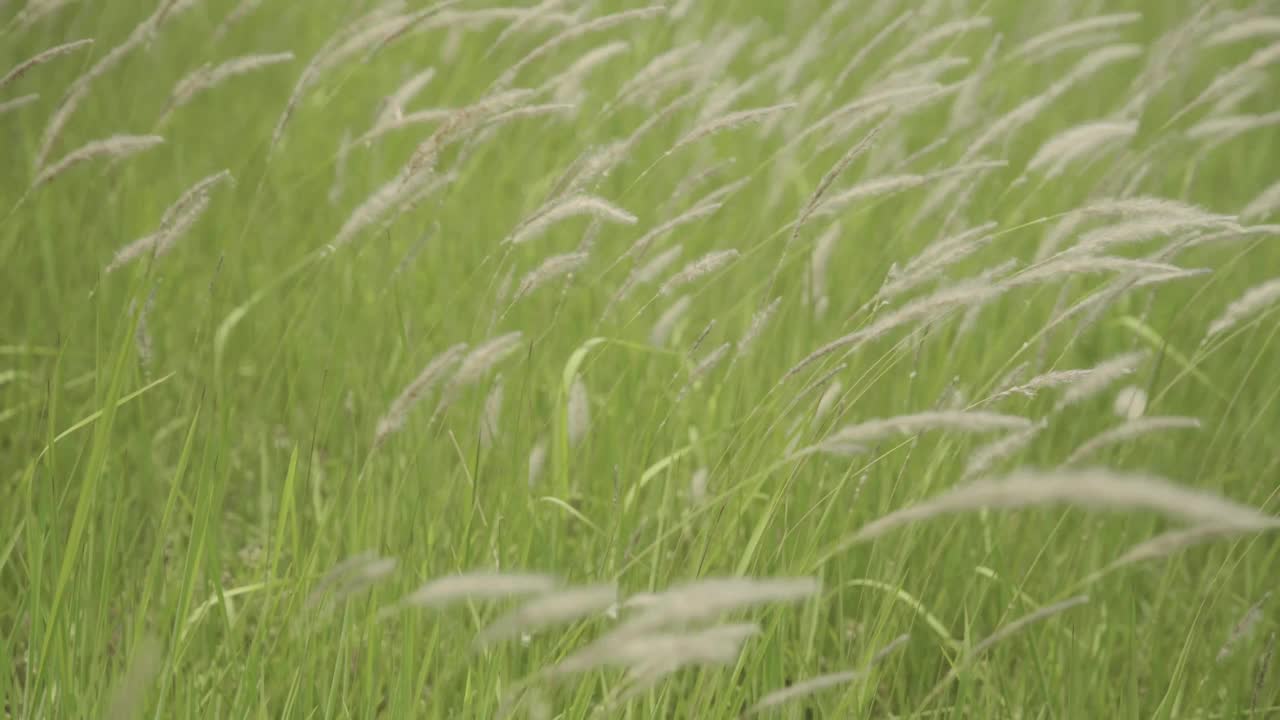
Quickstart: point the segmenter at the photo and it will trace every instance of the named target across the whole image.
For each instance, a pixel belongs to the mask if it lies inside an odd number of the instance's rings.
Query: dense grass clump
[[[72,3],[0,3],[0,715],[17,718],[898,717],[1261,717],[1280,712],[1275,589],[1280,527],[1280,348],[1280,5],[1230,2],[563,0],[160,0]]]

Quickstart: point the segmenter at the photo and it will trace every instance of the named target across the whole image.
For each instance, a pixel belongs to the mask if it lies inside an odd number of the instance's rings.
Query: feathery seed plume
[[[736,248],[719,251],[713,251],[687,265],[680,271],[667,280],[660,288],[659,294],[663,296],[669,296],[682,287],[698,279],[721,269],[738,258],[741,254]]]
[[[629,225],[637,221],[636,217],[598,197],[587,195],[577,195],[554,203],[540,211],[524,223],[503,242],[516,245],[535,239],[545,233],[550,226],[568,218],[587,215],[600,220]]]
[[[117,158],[129,157],[162,144],[165,138],[157,135],[140,136],[122,135],[115,135],[107,138],[90,142],[68,154],[58,161],[43,169],[31,184],[33,189],[44,185],[71,168],[88,161],[104,157]]]
[[[512,637],[520,633],[531,633],[555,625],[572,622],[601,611],[617,602],[617,586],[609,583],[553,591],[530,600],[499,617],[481,631],[476,639],[479,645],[489,645]]]
[[[444,376],[452,366],[459,362],[467,347],[466,343],[460,343],[447,348],[430,361],[413,381],[405,387],[378,422],[375,437],[375,443],[379,444],[387,437],[402,428],[410,411]]]
[[[507,573],[492,571],[473,571],[439,578],[420,587],[402,600],[401,605],[440,608],[462,601],[482,601],[503,599],[515,596],[534,595],[551,592],[559,585],[558,579],[550,575],[535,573]]]
[[[1080,446],[1064,461],[1064,465],[1075,465],[1102,448],[1152,432],[1173,429],[1199,429],[1202,425],[1198,419],[1189,417],[1147,417],[1132,420],[1102,432]]]
[[[93,44],[94,39],[81,39],[51,47],[18,64],[0,78],[0,90],[14,82],[35,67],[57,58]]]
[[[945,515],[984,508],[1015,509],[1046,505],[1069,504],[1089,509],[1112,510],[1148,510],[1190,523],[1216,524],[1250,532],[1280,526],[1280,520],[1212,493],[1178,486],[1163,478],[1147,475],[1117,473],[1100,469],[1086,469],[1075,471],[1018,471],[1002,478],[977,480],[884,516],[866,525],[841,544],[846,546],[871,540],[899,527]]]
[[[666,347],[672,332],[691,306],[693,301],[687,296],[683,296],[666,309],[655,323],[650,334],[650,343],[657,347]]]
[[[1220,317],[1211,323],[1205,337],[1206,341],[1234,328],[1250,316],[1280,301],[1280,278],[1276,278],[1253,287],[1248,290],[1238,299],[1230,304]]]

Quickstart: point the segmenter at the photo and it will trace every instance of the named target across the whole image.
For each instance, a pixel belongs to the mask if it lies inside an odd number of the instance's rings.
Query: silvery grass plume
[[[1120,389],[1116,394],[1113,405],[1113,413],[1119,417],[1128,420],[1136,420],[1144,414],[1146,409],[1148,400],[1146,390],[1131,385]]]
[[[741,82],[733,81],[724,82],[710,87],[706,98],[697,112],[696,121],[700,123],[722,116],[730,112],[732,107],[744,101],[752,92],[756,91],[766,78],[764,73],[759,73],[751,76]],[[696,66],[689,66],[684,69],[685,72],[701,72],[701,68]]]
[[[1087,373],[1072,380],[1054,408],[1055,413],[1093,397],[1120,379],[1134,373],[1148,355],[1146,351],[1136,351],[1119,355],[1096,366]]]
[[[727,357],[733,345],[729,342],[725,342],[707,353],[703,358],[698,361],[690,371],[687,383],[677,395],[677,401],[681,400],[698,382],[712,371]]]
[[[1091,574],[1081,584],[1088,584],[1116,570],[1141,562],[1164,558],[1185,549],[1216,540],[1239,536],[1244,533],[1257,531],[1252,529],[1242,529],[1234,525],[1209,523],[1166,531],[1146,541],[1136,544],[1102,569]]]
[[[684,317],[692,304],[691,297],[683,296],[671,304],[660,316],[651,330],[649,339],[651,344],[660,348],[666,346],[675,327]]]
[[[457,369],[443,391],[433,416],[434,421],[446,408],[450,406],[462,389],[474,383],[508,357],[520,349],[523,342],[523,332],[515,331],[491,339],[477,346],[462,358]]]
[[[174,0],[161,0],[155,11],[136,26],[126,39],[106,53],[72,83],[43,131],[37,151],[34,165],[37,170],[44,168],[49,155],[66,124],[88,92],[94,81],[120,64],[129,54],[152,38],[166,20],[178,14],[188,6],[178,6]]]
[[[333,179],[327,194],[326,198],[330,205],[336,205],[345,192],[347,176],[347,156],[352,142],[350,129],[345,127],[340,142],[340,150],[334,159]]]
[[[995,238],[991,233],[998,224],[989,222],[932,243],[903,267],[892,271],[871,302],[879,302],[893,298],[937,278],[950,267],[977,252]]]
[[[459,175],[456,169],[443,174],[425,176],[422,181],[414,180],[406,185],[403,192],[397,197],[392,206],[390,211],[385,214],[380,223],[378,233],[385,233],[398,218],[413,212],[424,202],[438,192],[452,185]]]
[[[1238,325],[1249,317],[1280,301],[1280,276],[1251,288],[1238,299],[1230,304],[1220,317],[1214,320],[1210,325],[1202,343],[1217,337]]]
[[[1165,237],[1184,232],[1218,228],[1239,229],[1234,217],[1206,215],[1201,217],[1142,217],[1089,231],[1065,252],[1071,255],[1092,255],[1117,246],[1129,245],[1155,238]]]
[[[103,272],[110,273],[148,253],[152,253],[156,257],[163,256],[185,235],[208,207],[211,191],[220,184],[234,182],[229,170],[222,170],[199,181],[181,195],[163,214],[157,230],[119,249]]]
[[[923,704],[927,705],[951,682],[959,676],[962,670],[991,648],[1029,626],[1060,614],[1073,608],[1089,603],[1089,595],[1079,595],[1043,607],[1005,624],[969,649],[952,667],[946,675],[929,694]]]
[[[555,279],[577,272],[589,261],[589,255],[584,252],[576,252],[548,257],[536,268],[527,273],[519,283],[513,301],[522,298]]]
[[[539,573],[484,571],[474,571],[447,576],[428,582],[402,599],[398,605],[402,607],[418,607],[441,608],[461,602],[479,602],[499,600],[528,595],[538,595],[554,591],[560,584],[559,579],[550,575]]]
[[[844,231],[840,222],[834,222],[815,241],[810,260],[810,300],[813,305],[815,318],[822,319],[829,304],[827,280],[827,271],[836,248],[836,244]]]
[[[466,159],[477,147],[490,140],[498,133],[498,129],[506,124],[526,119],[551,117],[562,115],[563,119],[570,119],[577,110],[576,102],[541,102],[542,104],[522,105],[492,115],[476,123],[476,132],[466,140],[459,155],[461,159]]]
[[[1025,449],[1048,426],[1048,422],[1041,420],[1022,430],[1015,431],[972,450],[962,474],[964,479],[972,479],[986,474],[997,464]]]
[[[178,81],[171,92],[167,104],[156,123],[157,127],[162,126],[174,111],[187,104],[199,94],[217,87],[231,78],[265,68],[292,61],[295,57],[292,52],[256,54],[237,57],[215,66],[207,63]]]
[[[724,205],[720,201],[703,202],[656,226],[648,231],[631,245],[621,257],[620,261],[639,257],[646,253],[652,244],[657,240],[670,233],[679,227],[702,220],[714,214]]]
[[[694,505],[701,505],[706,501],[707,497],[710,472],[708,468],[704,467],[699,467],[690,478],[690,498]]]
[[[1264,190],[1241,211],[1239,217],[1245,221],[1252,221],[1268,217],[1280,210],[1280,180]]]
[[[1220,73],[1205,89],[1166,124],[1170,123],[1205,103],[1216,99],[1245,82],[1250,75],[1280,61],[1280,42],[1275,42],[1254,52],[1242,63]]]
[[[1128,12],[1096,16],[1058,26],[1035,36],[1029,39],[1010,52],[1005,59],[1011,61],[1036,57],[1043,59],[1045,53],[1077,37],[1091,37],[1102,31],[1108,31],[1126,27],[1142,20],[1142,14],[1134,12]]]
[[[398,176],[383,185],[355,209],[339,230],[329,247],[336,249],[345,245],[355,238],[359,232],[386,215],[402,196],[401,188],[403,184]]]
[[[154,287],[146,299],[138,308],[135,301],[130,301],[130,315],[137,309],[137,321],[134,336],[134,341],[138,363],[143,373],[144,378],[149,380],[151,375],[151,369],[154,359],[154,343],[149,327],[150,314],[154,306],[155,294]]]
[[[530,487],[535,487],[540,479],[546,463],[547,455],[547,448],[545,442],[540,441],[531,449],[528,460],[527,482]]]
[[[970,143],[964,155],[964,160],[970,160],[998,141],[1008,141],[1016,131],[1027,125],[1047,107],[1076,85],[1084,82],[1110,65],[1138,57],[1143,53],[1140,45],[1120,44],[1100,48],[1086,55],[1064,76],[1039,95],[1030,98],[990,124],[983,134]]]
[[[215,42],[219,40],[232,28],[250,15],[261,6],[264,0],[239,0],[235,7],[228,13],[215,29],[213,36]]]
[[[1039,173],[1050,179],[1062,175],[1070,165],[1097,152],[1109,144],[1128,142],[1134,138],[1138,129],[1137,121],[1099,121],[1079,125],[1061,132],[1044,143],[1028,163],[1027,171]]]
[[[672,658],[702,658],[709,662],[729,663],[738,656],[743,641],[759,632],[758,625],[744,623],[676,633],[650,633],[639,635],[632,634],[615,636],[611,633],[579,650],[547,670],[550,677],[561,677],[580,674],[604,667],[634,667],[650,661],[655,655],[665,655]]]
[[[32,189],[39,188],[73,167],[95,159],[106,158],[125,158],[155,147],[163,143],[165,138],[157,135],[138,136],[124,135],[115,135],[107,138],[90,142],[68,154],[58,161],[44,168],[32,182]]]
[[[278,146],[295,111],[305,94],[315,86],[326,72],[351,60],[361,53],[372,48],[398,26],[403,16],[397,14],[403,3],[381,3],[352,22],[342,26],[340,30],[328,39],[303,69],[286,102],[285,107],[276,123],[269,146],[269,155]]]
[[[1041,391],[1059,388],[1085,381],[1098,372],[1107,373],[1110,366],[1105,363],[1094,368],[1059,370],[1048,371],[1022,382],[1012,377],[1008,378],[998,386],[997,390],[978,404],[987,405],[1015,395],[1030,399],[1038,396]],[[1135,368],[1142,356],[1125,356],[1126,360],[1122,364],[1127,367],[1131,365]]]
[[[621,104],[634,95],[639,90],[666,76],[670,75],[685,65],[692,55],[700,49],[699,45],[691,43],[665,51],[654,56],[622,85],[614,95],[615,99],[612,104]]]
[[[350,243],[365,230],[376,223],[391,220],[409,210],[426,196],[438,190],[455,176],[449,174],[434,178],[424,174],[409,179],[402,171],[365,199],[352,213],[340,228],[327,247],[330,253]]]
[[[507,27],[500,33],[484,54],[488,58],[510,38],[520,32],[532,32],[546,25],[566,24],[575,21],[575,15],[559,11],[565,4],[565,0],[543,0],[536,5],[528,8],[514,8],[515,13]]]
[[[693,103],[699,97],[695,90],[674,99],[661,109],[653,113],[629,135],[621,140],[609,143],[585,156],[580,166],[574,168],[574,173],[566,175],[557,185],[553,195],[560,195],[566,185],[575,191],[597,184],[599,180],[609,175],[616,166],[632,152],[643,138],[656,128],[671,119],[676,113]]]
[[[1138,273],[1150,275],[1164,275],[1181,273],[1186,269],[1170,264],[1115,256],[1095,255],[1082,251],[1069,250],[1030,267],[1015,274],[1001,284],[1007,289],[1011,289],[1055,281],[1063,280],[1068,276],[1115,272]]]
[[[787,244],[794,243],[799,236],[805,224],[819,207],[828,191],[837,179],[846,171],[850,164],[868,150],[872,145],[875,137],[883,126],[883,124],[872,129],[863,139],[848,150],[828,171],[821,179],[796,219]]]
[[[671,265],[679,259],[684,249],[682,245],[676,245],[660,253],[644,265],[634,268],[628,277],[615,293],[607,307],[605,314],[614,306],[625,299],[636,286],[651,283],[669,269]]]
[[[964,79],[959,84],[961,85],[951,106],[946,128],[948,134],[974,127],[983,115],[986,98],[982,95],[990,84],[990,79],[997,66],[997,61],[1004,47],[1004,34],[997,33],[984,52],[976,68]],[[945,144],[950,143],[950,137],[945,136],[934,142]]]
[[[1198,429],[1203,426],[1197,418],[1172,416],[1170,417],[1156,417],[1138,418],[1102,432],[1084,443],[1078,448],[1064,461],[1064,465],[1075,465],[1103,448],[1153,432],[1176,429]]]
[[[916,10],[908,9],[900,14],[880,28],[875,35],[860,45],[858,52],[854,54],[837,75],[835,80],[831,87],[832,95],[844,87],[845,83],[861,66],[864,61],[882,45],[900,28],[915,16]]]
[[[948,55],[917,63],[894,71],[884,79],[883,86],[896,86],[910,83],[935,82],[950,71],[967,67],[972,63],[968,57]]]
[[[15,66],[0,78],[0,89],[4,88],[17,80],[34,68],[52,60],[93,44],[94,39],[83,39],[57,45],[40,52]]]
[[[820,427],[836,408],[843,395],[845,385],[838,379],[833,379],[826,388],[820,397],[811,421],[812,427]]]
[[[591,426],[589,396],[586,387],[580,376],[576,376],[569,389],[567,407],[567,432],[570,446],[575,447],[584,439]]]
[[[637,614],[622,622],[599,642],[606,644],[612,639],[641,636],[664,628],[686,626],[690,624],[713,620],[729,612],[767,605],[802,601],[817,595],[821,588],[820,580],[811,577],[758,579],[757,578],[708,578],[678,585],[644,599]]]
[[[392,123],[401,119],[405,116],[405,106],[409,103],[434,79],[436,72],[435,67],[428,67],[412,75],[395,90],[381,101],[378,112],[373,123],[375,129]]]
[[[729,113],[702,123],[678,139],[675,144],[662,155],[659,160],[668,156],[687,146],[714,135],[746,126],[763,122],[772,118],[778,114],[789,111],[797,107],[796,103],[790,102],[763,107],[753,108]]]
[[[910,639],[910,634],[904,634],[897,637],[875,653],[865,666],[858,670],[830,673],[792,684],[785,688],[768,693],[749,709],[743,716],[749,717],[803,698],[809,697],[823,690],[848,684],[862,679],[868,676],[873,668],[883,660],[904,646]]]
[[[533,91],[526,89],[512,89],[486,96],[471,104],[455,111],[441,123],[432,134],[418,144],[400,173],[402,183],[411,183],[425,173],[434,169],[440,154],[466,131],[475,127],[486,119],[514,107],[531,96]]]
[[[484,646],[509,639],[523,633],[532,633],[557,625],[571,623],[605,610],[617,602],[617,589],[614,583],[560,589],[532,599],[499,617],[481,631],[476,638],[477,645]]]
[[[436,123],[451,118],[458,112],[458,108],[428,108],[397,116],[384,122],[377,124],[369,130],[353,140],[343,143],[337,157],[344,158],[355,148],[371,146],[375,141],[398,131],[423,125]]]
[[[305,607],[315,607],[326,601],[338,602],[357,593],[390,576],[398,566],[395,558],[384,558],[373,552],[364,552],[340,562],[328,571],[313,587],[305,603]]]
[[[1214,102],[1213,106],[1205,113],[1209,117],[1223,117],[1237,113],[1246,102],[1265,92],[1269,88],[1270,79],[1266,72],[1260,71],[1241,79],[1239,87],[1225,94]],[[1200,150],[1201,154],[1218,143],[1211,143]]]
[[[819,135],[829,140],[820,146],[824,151],[830,146],[832,137],[841,138],[853,131],[889,114],[904,118],[909,110],[929,101],[942,97],[948,90],[937,82],[874,90],[830,111],[799,132],[784,145],[785,149],[794,148],[812,136]]]
[[[24,32],[59,10],[66,8],[74,4],[77,0],[32,0],[24,5],[11,20],[8,27],[20,34]]]
[[[486,448],[492,447],[498,438],[500,433],[502,409],[504,404],[505,384],[503,376],[499,373],[495,378],[491,389],[485,400],[480,427],[480,441],[482,446]]]
[[[467,348],[466,343],[459,343],[446,349],[430,361],[413,381],[403,389],[401,393],[392,403],[385,414],[379,419],[375,433],[375,445],[381,444],[385,439],[402,428],[407,419],[409,413],[435,385],[439,383],[450,369],[460,361]]]
[[[778,296],[767,305],[759,310],[754,314],[748,327],[736,344],[734,362],[748,354],[760,336],[776,314],[782,303],[782,296]]]
[[[597,641],[550,668],[548,673],[552,678],[579,674],[603,667],[620,667],[629,669],[628,678],[634,685],[647,686],[658,679],[685,666],[698,665],[724,665],[735,661],[739,656],[744,642],[761,631],[756,623],[736,623],[695,630],[614,637],[610,633],[608,642]]]
[[[816,216],[825,217],[841,213],[857,201],[875,199],[914,189],[939,179],[1005,167],[1007,163],[1003,161],[981,161],[960,164],[953,167],[927,174],[902,174],[870,179],[846,189],[828,198],[813,211]]]
[[[629,225],[637,223],[635,216],[601,198],[588,195],[578,195],[563,200],[555,201],[548,207],[544,207],[519,226],[504,242],[513,245],[518,245],[540,237],[553,225],[566,219],[585,215],[604,221]]]
[[[1271,16],[1246,17],[1241,20],[1219,30],[1204,39],[1201,43],[1203,47],[1211,48],[1238,43],[1244,41],[1275,36],[1280,36],[1280,17]]]
[[[587,51],[562,72],[547,82],[558,101],[566,101],[580,97],[585,91],[583,84],[594,70],[616,57],[629,52],[631,48],[630,43],[623,41],[613,41]]]
[[[385,33],[373,48],[365,56],[366,61],[392,43],[408,35],[417,29],[443,14],[447,9],[460,3],[463,0],[440,0],[422,9],[404,14],[397,18],[392,19],[391,23],[396,25],[389,32]],[[396,0],[393,5],[398,8],[403,6],[402,2]]]
[[[734,248],[725,250],[713,251],[690,263],[677,273],[668,279],[659,289],[659,296],[670,296],[678,289],[696,280],[721,269],[740,257],[740,252]]]
[[[466,149],[469,150],[475,146],[491,138],[502,125],[519,120],[560,115],[570,119],[580,106],[575,102],[555,102],[553,103],[529,104],[519,106],[505,110],[484,119],[477,124],[478,132],[467,141]]]
[[[0,102],[0,116],[34,103],[41,97],[37,92],[17,97],[9,100]]]
[[[960,35],[989,28],[992,22],[991,17],[977,16],[970,18],[950,21],[920,35],[908,45],[885,63],[885,67],[892,68],[905,61],[922,56],[939,43],[956,37]]]
[[[1052,471],[1020,470],[998,479],[980,479],[881,517],[865,526],[840,544],[845,547],[874,539],[900,527],[946,515],[986,508],[1011,509],[1063,504],[1098,510],[1147,510],[1193,524],[1211,524],[1246,532],[1280,528],[1280,520],[1212,493],[1178,486],[1166,479],[1150,475],[1120,473],[1102,469]]]
[[[1146,220],[1161,217],[1179,221],[1199,219],[1205,220],[1216,219],[1226,219],[1230,216],[1215,215],[1200,207],[1175,200],[1154,196],[1135,196],[1095,201],[1069,211],[1067,218],[1083,218],[1115,215],[1123,217],[1148,216]]]
[[[666,13],[668,8],[659,4],[615,13],[572,25],[535,48],[501,74],[493,83],[495,89],[504,89],[511,86],[524,68],[568,42],[587,35],[608,30],[632,22],[655,18]]]
[[[629,686],[618,697],[618,703],[627,700],[652,687],[664,678],[686,667],[731,664],[739,657],[745,641],[760,633],[760,627],[752,622],[714,627],[690,633],[670,633],[628,641],[625,653],[633,658],[625,679]]]
[[[1006,288],[984,281],[968,280],[940,289],[932,294],[912,301],[875,321],[866,327],[848,334],[819,347],[789,369],[779,382],[784,382],[818,360],[840,349],[854,350],[860,345],[878,338],[898,327],[920,320],[932,321],[944,317],[950,309],[983,303],[998,297]]]
[[[1026,430],[1033,422],[1024,417],[977,411],[960,411],[940,410],[867,421],[842,428],[822,440],[816,447],[821,450],[830,449],[835,452],[848,453],[850,448],[860,448],[888,437],[910,435],[933,430],[942,430],[971,433],[980,433],[1004,430]]]
[[[1263,114],[1251,114],[1209,118],[1195,125],[1185,132],[1189,140],[1207,142],[1206,147],[1212,147],[1227,141],[1247,132],[1280,124],[1280,111]]]
[[[701,346],[703,342],[710,334],[718,321],[714,318],[707,323],[689,347],[686,353],[690,356],[696,353]]]
[[[1194,44],[1202,38],[1206,30],[1212,28],[1213,19],[1212,6],[1204,5],[1163,35],[1158,36],[1151,45],[1151,50],[1144,65],[1130,83],[1129,92],[1130,100],[1119,111],[1120,115],[1132,117],[1144,113],[1152,98],[1179,76],[1180,71],[1185,71],[1194,57]]]
[[[1264,608],[1271,596],[1271,591],[1267,591],[1255,604],[1250,607],[1233,628],[1229,636],[1220,649],[1216,657],[1216,662],[1220,663],[1230,658],[1243,642],[1247,641],[1255,632],[1257,628],[1264,618]]]

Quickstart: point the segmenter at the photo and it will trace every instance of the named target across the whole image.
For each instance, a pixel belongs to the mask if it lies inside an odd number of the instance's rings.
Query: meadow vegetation
[[[1280,473],[1280,6],[1271,1],[1099,0],[651,0],[160,0],[0,2],[0,709],[11,718],[967,717],[1226,718],[1280,713],[1276,609]]]

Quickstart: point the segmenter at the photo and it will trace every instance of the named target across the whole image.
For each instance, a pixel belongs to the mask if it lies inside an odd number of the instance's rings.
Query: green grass
[[[1203,428],[1149,434],[1098,451],[1092,464],[1161,476],[1274,514],[1280,485],[1277,305],[1202,344],[1208,325],[1247,290],[1278,275],[1280,249],[1274,232],[1232,236],[1162,260],[1213,272],[1119,292],[1104,307],[1045,330],[1052,316],[1123,274],[1059,276],[905,326],[783,378],[809,352],[921,296],[1015,258],[1024,269],[1067,211],[1124,194],[1163,197],[1234,215],[1279,178],[1280,134],[1270,125],[1218,142],[1186,136],[1203,119],[1275,111],[1280,66],[1261,67],[1235,107],[1191,101],[1276,35],[1210,48],[1202,40],[1233,21],[1227,6],[1181,0],[924,2],[837,87],[839,73],[899,11],[895,2],[694,2],[685,16],[642,19],[571,41],[522,68],[513,86],[540,89],[592,48],[622,39],[629,47],[584,78],[573,112],[462,128],[433,171],[457,176],[416,208],[326,251],[352,210],[397,173],[438,122],[395,132],[337,162],[344,136],[367,132],[384,97],[425,66],[438,72],[406,110],[464,107],[486,96],[501,73],[566,25],[531,23],[494,45],[510,18],[479,26],[448,22],[327,70],[303,96],[277,147],[270,138],[297,77],[322,45],[374,3],[269,1],[216,37],[233,1],[197,0],[95,82],[50,151],[49,161],[110,134],[163,134],[165,144],[124,160],[93,160],[30,191],[41,135],[69,86],[156,8],[151,2],[77,2],[26,27],[12,21],[22,3],[0,3],[0,73],[49,46],[89,36],[96,43],[40,66],[0,92],[0,102],[35,92],[40,99],[0,116],[0,706],[5,717],[491,717],[524,680],[545,692],[555,717],[735,717],[770,691],[817,675],[859,668],[899,635],[910,639],[861,678],[784,706],[775,717],[1262,717],[1280,711],[1274,591],[1280,547],[1272,533],[1235,535],[1111,571],[1110,561],[1178,523],[1146,513],[1050,508],[972,513],[915,523],[864,545],[843,542],[867,522],[963,483],[968,457],[992,436],[938,431],[883,441],[855,456],[796,452],[848,424],[978,402],[1024,362],[1024,375],[1093,366],[1125,352],[1148,351],[1134,374],[1058,413],[1059,390],[1003,400],[987,409],[1049,422],[1027,447],[991,470],[1056,467],[1087,439],[1121,422],[1112,407],[1117,390],[1135,385],[1148,395],[1147,414],[1199,417]],[[623,701],[624,671],[606,668],[548,686],[537,675],[616,623],[600,616],[479,651],[472,638],[505,608],[488,602],[384,613],[424,581],[471,569],[549,572],[574,585],[615,581],[624,597],[710,576],[817,577],[822,591],[808,600],[731,613],[762,628],[730,665],[686,669]],[[790,243],[791,227],[825,173],[876,124],[803,134],[828,112],[870,92],[902,48],[944,22],[977,14],[992,22],[928,47],[899,67],[952,55],[970,60],[937,78],[947,91],[892,115],[827,196],[877,176],[929,173],[978,159],[1009,163],[813,216]],[[515,247],[501,242],[551,196],[583,153],[622,139],[688,91],[691,101],[663,118],[588,190],[638,217],[636,225],[601,223],[586,266],[511,303],[499,288],[595,232],[579,217]],[[522,345],[436,415],[439,392],[428,393],[399,431],[375,446],[375,426],[399,393],[439,351],[516,331]],[[992,220],[999,226],[991,244],[881,309],[866,306],[891,271],[941,237]],[[157,228],[162,213],[194,182],[225,168],[235,176],[172,251],[104,273],[117,249]],[[719,211],[657,240],[648,257],[681,243],[676,264],[604,313],[633,264],[616,261],[637,237],[739,179]],[[1058,178],[1021,174],[1041,144],[1062,130],[1099,119],[1138,121],[1137,134],[1070,164]],[[1006,113],[1063,78],[1091,49],[1125,41],[1143,49],[1069,89],[1016,129],[966,159],[975,141]],[[1037,63],[1008,59],[1023,40],[1077,18],[1133,10],[1143,15],[1108,38]],[[285,50],[297,59],[227,80],[157,123],[176,81],[204,63]],[[394,574],[319,608],[308,600],[330,567],[366,551],[397,560]],[[796,108],[668,151],[712,113],[786,103]],[[775,296],[782,302],[749,351],[690,379],[709,351],[738,340]],[[740,258],[664,297],[657,288],[689,260],[733,247]],[[1085,592],[1090,600],[1025,627],[977,654],[980,642],[1022,617]],[[826,312],[815,310],[813,246],[831,226],[839,231],[826,271]],[[655,56],[681,46],[690,52],[629,99],[616,95]],[[567,406],[576,377],[586,386],[591,425],[571,444]],[[652,324],[681,295],[692,301],[663,348],[650,344]],[[493,443],[480,441],[484,405],[500,377],[504,404]],[[631,0],[567,1],[585,19],[640,6]],[[1142,259],[1186,234],[1115,247],[1113,254]],[[1218,658],[1238,622],[1261,600],[1261,620]],[[542,473],[529,482],[534,447],[547,453]],[[706,469],[705,498],[695,498],[691,478]],[[753,82],[722,108],[721,92]],[[464,0],[449,12],[471,12],[487,3]],[[689,178],[733,158],[692,187]],[[532,695],[516,711],[538,716]]]

